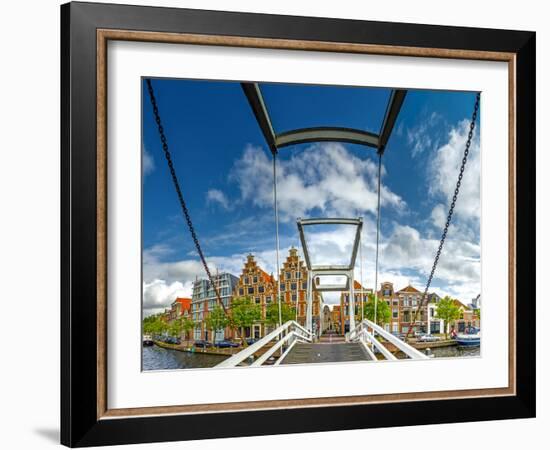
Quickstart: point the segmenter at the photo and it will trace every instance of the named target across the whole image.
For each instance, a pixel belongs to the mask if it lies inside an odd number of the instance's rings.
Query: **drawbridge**
[[[280,149],[310,142],[345,142],[376,150],[378,160],[377,215],[373,322],[365,318],[362,306],[360,322],[356,325],[354,285],[354,273],[363,224],[362,218],[320,218],[298,219],[297,226],[308,271],[306,320],[304,326],[293,320],[282,323],[279,282],[276,291],[279,308],[279,323],[275,330],[221,363],[216,367],[234,367],[240,365],[260,366],[264,364],[303,364],[328,362],[359,361],[373,362],[396,359],[390,348],[401,352],[409,359],[428,359],[425,355],[381,327],[377,323],[377,295],[378,259],[380,228],[380,202],[382,158],[407,92],[402,89],[391,90],[382,124],[377,134],[358,129],[327,126],[295,129],[276,134],[259,83],[241,83],[242,88],[273,157],[273,199],[275,227],[276,270],[280,274],[279,255],[279,223],[277,193],[277,166],[276,159]],[[349,293],[349,331],[341,342],[323,341],[320,327],[314,327],[312,313],[314,291],[341,291]],[[337,264],[318,262],[310,252],[314,250],[308,241],[306,229],[313,226],[347,226],[355,228],[352,250],[348,260]],[[215,291],[218,303],[226,314],[231,317],[214,282],[191,220],[172,161],[151,80],[146,79],[148,90],[163,149],[182,211],[206,274]],[[416,324],[417,315],[427,298],[427,294],[446,238],[464,172],[477,115],[480,97],[478,92],[470,126],[470,130],[453,198],[437,252],[426,286],[420,307],[416,311],[412,322]],[[415,326],[407,331],[407,336]],[[362,280],[362,261],[361,257],[361,276]]]

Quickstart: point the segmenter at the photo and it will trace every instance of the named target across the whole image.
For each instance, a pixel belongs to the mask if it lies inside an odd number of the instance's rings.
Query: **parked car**
[[[247,338],[246,341],[247,345],[251,345],[255,343],[259,339],[253,338]]]
[[[423,342],[433,342],[440,341],[441,339],[440,337],[431,335],[422,335],[418,340],[418,341]]]
[[[204,340],[195,340],[194,345],[195,347],[204,348],[210,347],[213,345],[209,342]]]
[[[223,341],[219,341],[214,344],[216,347],[221,348],[239,347],[239,344],[233,342],[228,340],[221,340]]]
[[[406,333],[394,332],[390,333],[399,339],[404,341],[406,336]]]

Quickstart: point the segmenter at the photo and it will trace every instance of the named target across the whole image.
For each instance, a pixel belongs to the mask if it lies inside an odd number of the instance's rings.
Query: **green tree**
[[[224,329],[229,323],[229,319],[222,308],[217,304],[212,311],[208,315],[205,320],[205,324],[206,328],[211,330],[213,334],[213,339],[214,345],[216,342],[216,333],[219,331]]]
[[[390,321],[391,314],[391,310],[389,305],[383,300],[379,299],[376,302],[374,294],[368,294],[368,299],[363,305],[363,312],[365,317],[369,320],[374,322],[375,310],[375,303],[376,305],[376,323],[381,326]]]
[[[231,307],[231,315],[234,326],[240,328],[241,332],[240,333],[243,345],[246,346],[244,328],[250,327],[261,319],[261,306],[254,303],[250,297],[237,297],[232,300]]]
[[[143,333],[145,334],[158,335],[168,331],[168,325],[163,319],[163,313],[150,316],[143,319]]]
[[[189,341],[191,331],[193,330],[196,324],[195,323],[190,317],[183,317],[178,319],[180,322],[181,329],[185,335],[187,341],[188,339]]]
[[[279,322],[279,306],[277,302],[273,302],[267,305],[266,312],[266,317],[265,321],[267,325],[278,326]],[[281,318],[283,324],[290,320],[295,320],[296,316],[296,308],[291,306],[285,302],[281,301]]]
[[[461,316],[460,308],[456,305],[450,297],[447,296],[440,300],[436,307],[436,317],[439,319],[444,321],[445,336],[446,340],[448,336],[448,324],[453,321],[457,319]]]
[[[169,335],[175,337],[181,337],[182,331],[181,323],[179,320],[175,320],[168,324],[168,330],[167,330]]]

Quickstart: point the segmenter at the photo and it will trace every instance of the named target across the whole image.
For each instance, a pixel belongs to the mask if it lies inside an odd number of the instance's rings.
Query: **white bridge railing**
[[[293,320],[291,320],[282,325],[261,339],[220,363],[216,367],[224,368],[229,367],[235,367],[252,356],[266,346],[272,344],[264,353],[252,362],[251,366],[260,366],[286,344],[287,348],[274,364],[277,365],[284,359],[298,341],[307,342],[311,342],[313,338],[312,333]]]
[[[429,357],[384,329],[370,320],[364,319],[360,324],[347,335],[347,340],[351,342],[360,342],[364,347],[366,351],[372,359],[376,361],[377,359],[373,352],[373,348],[377,349],[387,360],[393,360],[398,359],[375,337],[376,333],[388,342],[392,344],[405,354],[412,359],[429,359]]]

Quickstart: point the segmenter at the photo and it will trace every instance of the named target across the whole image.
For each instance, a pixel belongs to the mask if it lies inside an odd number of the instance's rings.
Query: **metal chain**
[[[440,258],[443,246],[447,236],[448,231],[454,211],[463,177],[464,172],[468,157],[472,140],[480,102],[480,93],[477,93],[474,108],[470,125],[466,144],[458,177],[454,193],[447,217],[445,225],[431,270],[422,298],[420,306],[416,311],[412,321],[412,325],[407,332],[406,339],[408,338],[411,331],[415,326],[418,313],[422,310],[437,266]]]
[[[227,314],[226,308],[221,298],[218,288],[214,282],[212,276],[196,234],[187,206],[185,202],[175,170],[162,123],[152,85],[151,80],[146,79],[148,91],[153,110],[154,116],[165,157],[170,171],[171,176],[179,201],[182,210],[194,243],[196,249],[198,253],[210,283],[213,287],[217,298],[218,303],[222,306],[224,312]]]

